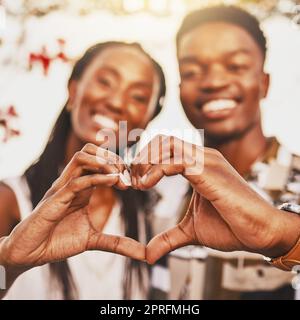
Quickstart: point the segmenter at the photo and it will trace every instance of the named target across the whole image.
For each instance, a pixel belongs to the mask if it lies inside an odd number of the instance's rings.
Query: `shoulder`
[[[285,145],[280,143],[275,139],[274,138],[275,143],[272,145],[276,145],[275,151],[276,148],[276,152],[274,152],[273,156],[276,160],[276,162],[286,167],[288,167],[292,170],[295,170],[300,172],[300,155],[296,154]]]
[[[1,204],[5,203],[9,203],[16,202],[16,199],[14,191],[4,182],[2,181],[0,181],[0,194]]]

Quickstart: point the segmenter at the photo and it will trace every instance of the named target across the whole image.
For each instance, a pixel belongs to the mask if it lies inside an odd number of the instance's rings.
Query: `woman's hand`
[[[295,215],[283,212],[274,208],[253,191],[218,151],[190,144],[174,137],[158,136],[147,145],[137,156],[132,165],[133,187],[145,190],[152,187],[164,176],[181,174],[193,185],[194,193],[189,208],[184,218],[177,226],[158,235],[149,242],[146,255],[148,263],[153,263],[166,253],[180,247],[191,244],[198,244],[224,251],[244,250],[252,252],[256,252],[271,256],[278,256],[288,251],[297,240],[299,236],[300,219]],[[175,196],[177,190],[170,190]]]
[[[16,275],[33,267],[56,261],[62,260],[88,250],[101,250],[121,254],[136,259],[145,260],[145,246],[132,239],[113,235],[109,235],[96,231],[90,221],[89,202],[93,189],[98,186],[116,186],[122,189],[128,188],[120,180],[118,176],[108,174],[123,173],[125,167],[121,159],[116,155],[89,143],[80,152],[76,153],[68,165],[30,216],[17,225],[10,235],[1,239],[0,246],[0,264],[4,265],[8,271],[13,270]]]

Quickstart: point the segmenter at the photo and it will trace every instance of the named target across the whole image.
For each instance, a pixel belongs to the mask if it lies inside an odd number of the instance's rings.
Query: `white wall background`
[[[22,133],[20,137],[12,139],[6,144],[0,143],[0,178],[22,173],[25,168],[40,154],[55,120],[66,99],[66,83],[72,66],[58,61],[52,64],[47,77],[43,75],[41,68],[37,66],[30,71],[26,70],[28,53],[39,51],[42,45],[46,45],[50,51],[56,52],[57,48],[56,38],[63,38],[67,40],[66,51],[70,57],[77,57],[89,46],[97,42],[105,40],[115,40],[140,41],[144,47],[162,65],[167,77],[168,92],[163,114],[150,125],[150,129],[171,129],[175,125],[179,128],[193,129],[185,118],[178,97],[178,76],[175,53],[174,40],[176,30],[182,18],[180,14],[171,18],[156,18],[149,15],[141,14],[125,17],[118,17],[105,12],[100,12],[81,17],[71,13],[56,12],[41,18],[30,18],[25,25],[26,34],[25,41],[21,47],[17,49],[14,42],[19,32],[19,23],[12,19],[7,19],[6,28],[2,31],[5,42],[0,48],[0,61],[4,61],[9,58],[17,63],[0,64],[0,108],[11,104],[15,105],[20,116],[19,122]],[[275,135],[294,152],[300,153],[300,32],[287,18],[273,17],[264,22],[263,26],[269,41],[269,55],[267,61],[267,68],[272,76],[271,90],[269,95],[262,107],[264,128],[267,135]]]

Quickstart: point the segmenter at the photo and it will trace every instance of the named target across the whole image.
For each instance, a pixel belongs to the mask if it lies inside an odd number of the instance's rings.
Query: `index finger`
[[[129,257],[130,258],[143,261],[146,259],[145,246],[139,242],[129,237],[119,236],[101,233],[96,233],[91,236],[89,243],[88,250],[100,250],[114,253]]]

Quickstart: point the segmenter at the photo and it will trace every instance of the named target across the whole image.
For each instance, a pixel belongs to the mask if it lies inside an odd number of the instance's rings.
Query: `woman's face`
[[[159,83],[158,76],[151,61],[144,54],[134,47],[128,47],[120,45],[105,49],[96,57],[92,61],[85,71],[81,79],[70,84],[69,91],[70,95],[69,100],[69,108],[71,111],[72,124],[75,135],[84,143],[90,142],[100,145],[105,141],[108,148],[114,147],[118,148],[120,143],[124,144],[124,138],[127,142],[128,133],[133,129],[139,128],[144,129],[151,118],[154,112],[157,103],[159,88]],[[127,130],[124,129],[120,130],[119,122],[124,120],[127,125]],[[109,144],[106,137],[109,136]],[[111,136],[115,136],[115,141]]]

